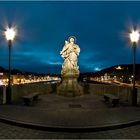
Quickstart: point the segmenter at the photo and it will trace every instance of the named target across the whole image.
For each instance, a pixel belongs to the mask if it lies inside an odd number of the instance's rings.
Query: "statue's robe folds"
[[[78,45],[70,43],[71,42],[65,41],[65,45],[62,50],[60,54],[61,54],[61,55],[64,60],[64,64],[63,62],[61,73],[62,79],[62,83],[58,86],[57,91],[58,94],[66,96],[76,96],[81,95],[83,94],[83,90],[82,85],[81,87],[77,81],[78,76],[79,78],[79,68],[77,64],[77,58],[79,55],[80,51],[80,47]]]

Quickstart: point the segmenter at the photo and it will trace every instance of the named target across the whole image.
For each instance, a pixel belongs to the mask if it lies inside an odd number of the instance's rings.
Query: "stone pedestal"
[[[83,93],[83,87],[80,85],[79,84],[77,80],[77,77],[65,77],[62,79],[62,83],[58,86],[57,90],[57,94],[69,97],[73,97],[82,95]]]

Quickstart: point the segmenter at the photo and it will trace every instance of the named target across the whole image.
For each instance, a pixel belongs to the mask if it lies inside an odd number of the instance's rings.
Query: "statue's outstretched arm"
[[[68,45],[65,45],[60,53],[61,54],[62,54],[68,49]]]

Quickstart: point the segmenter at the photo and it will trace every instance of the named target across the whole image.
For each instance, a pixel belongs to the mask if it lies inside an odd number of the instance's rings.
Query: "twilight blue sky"
[[[60,73],[63,60],[59,54],[62,49],[65,40],[67,40],[69,36],[75,36],[77,39],[77,44],[80,46],[81,50],[78,62],[81,72],[90,72],[98,69],[102,69],[114,65],[123,64],[127,64],[132,63],[132,48],[126,35],[129,30],[134,23],[139,27],[140,21],[140,2],[110,1],[97,1],[83,2],[77,1],[65,2],[59,1],[53,2],[49,1],[39,2],[28,1],[18,2],[4,2],[0,1],[0,28],[1,32],[0,37],[0,66],[7,67],[8,65],[8,48],[2,32],[8,23],[12,24],[12,25],[17,27],[18,34],[12,48],[12,68],[16,68],[25,71],[29,71],[49,73]],[[137,63],[140,63],[140,44],[137,50]]]

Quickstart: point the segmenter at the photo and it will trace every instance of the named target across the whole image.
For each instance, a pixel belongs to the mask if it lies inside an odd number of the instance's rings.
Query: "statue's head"
[[[74,43],[75,39],[74,41],[74,38],[71,37],[70,39],[71,40],[69,41]]]
[[[75,43],[76,39],[74,36],[70,36],[72,37],[69,37],[69,42],[71,43]]]

